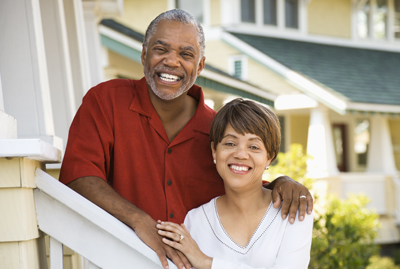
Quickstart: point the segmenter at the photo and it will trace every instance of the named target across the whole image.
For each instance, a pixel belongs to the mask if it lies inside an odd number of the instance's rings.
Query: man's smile
[[[181,77],[174,75],[166,73],[158,73],[159,78],[163,80],[164,81],[170,82],[179,81],[181,80]]]

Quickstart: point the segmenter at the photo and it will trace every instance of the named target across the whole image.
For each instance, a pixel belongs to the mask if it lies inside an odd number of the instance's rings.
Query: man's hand
[[[269,184],[263,186],[273,191],[272,192],[272,196],[274,208],[278,208],[283,200],[282,207],[282,218],[285,219],[289,212],[289,221],[292,225],[294,223],[297,210],[299,210],[299,219],[300,221],[304,220],[306,210],[307,210],[307,214],[311,214],[313,209],[313,198],[310,193],[309,190],[299,183],[295,181],[289,177],[285,176],[279,177]]]
[[[68,186],[121,221],[133,229],[140,239],[147,245],[156,252],[162,264],[163,268],[168,268],[168,264],[167,257],[171,259],[174,264],[180,269],[186,268],[187,269],[192,268],[186,257],[180,252],[163,243],[162,238],[158,233],[157,224],[155,220],[153,219],[146,213],[127,200],[122,197],[110,186],[103,179],[96,177],[84,177],[75,180],[69,183]]]

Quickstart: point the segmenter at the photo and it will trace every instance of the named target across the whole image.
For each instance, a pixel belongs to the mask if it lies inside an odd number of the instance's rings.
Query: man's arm
[[[173,249],[162,242],[162,237],[158,234],[158,230],[156,227],[157,222],[149,215],[121,196],[110,186],[103,179],[96,177],[83,177],[66,184],[71,188],[115,217],[133,229],[141,240],[157,253],[163,267],[168,268],[167,256],[175,263],[178,268],[191,268],[191,265],[183,254]]]
[[[272,190],[272,196],[274,207],[277,208],[279,207],[282,200],[282,218],[285,219],[289,212],[289,222],[293,224],[294,223],[297,210],[299,210],[299,220],[302,221],[304,220],[305,213],[307,209],[307,214],[311,214],[313,209],[313,198],[308,189],[299,183],[287,176],[282,176],[277,178],[269,184],[265,184],[264,187],[268,189]],[[300,198],[300,196],[304,196],[307,198]]]

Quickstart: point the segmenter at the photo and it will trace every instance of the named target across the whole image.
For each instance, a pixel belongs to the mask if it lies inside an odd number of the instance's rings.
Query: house
[[[174,8],[182,8],[193,14],[203,25],[206,37],[206,67],[196,82],[203,87],[208,104],[217,110],[225,102],[237,96],[254,99],[262,103],[273,106],[282,123],[283,131],[282,151],[294,143],[300,143],[314,158],[308,173],[317,179],[318,191],[333,192],[344,198],[348,193],[363,192],[371,198],[371,205],[379,214],[382,227],[377,243],[389,250],[398,247],[400,242],[400,94],[400,0],[181,0],[94,0],[52,1],[6,0],[0,2],[0,108],[0,216],[0,264],[6,264],[7,268],[43,268],[43,233],[38,230],[35,204],[45,192],[58,201],[52,192],[65,193],[56,185],[48,190],[45,176],[34,169],[40,168],[57,177],[69,126],[84,94],[91,87],[102,81],[116,77],[137,79],[143,76],[140,57],[143,34],[150,21],[161,12]],[[81,268],[80,257],[66,249],[65,268]],[[61,249],[56,235],[49,239],[57,254]],[[32,191],[40,183],[42,191]],[[94,213],[94,209],[80,215]],[[58,258],[50,258],[56,265]],[[82,267],[90,265],[86,259]],[[123,238],[121,234],[112,237]]]

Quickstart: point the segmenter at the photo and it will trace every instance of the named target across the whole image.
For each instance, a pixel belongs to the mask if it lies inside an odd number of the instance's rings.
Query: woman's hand
[[[164,243],[182,252],[187,258],[193,267],[200,269],[210,269],[212,264],[212,258],[204,254],[199,248],[197,244],[193,239],[184,224],[179,225],[175,223],[169,222],[164,222],[158,221],[158,224],[155,226],[159,229],[158,233],[165,238],[161,239]]]

